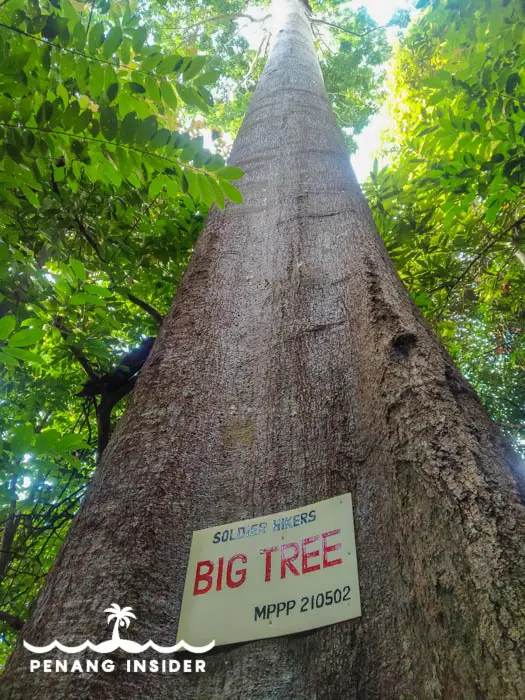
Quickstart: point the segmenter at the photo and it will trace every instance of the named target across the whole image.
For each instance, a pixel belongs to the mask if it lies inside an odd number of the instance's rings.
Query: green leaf
[[[112,27],[107,36],[103,44],[103,55],[106,59],[113,55],[118,48],[122,42],[123,36],[121,27],[118,25]]]
[[[83,288],[90,294],[104,298],[108,298],[113,296],[111,290],[106,287],[100,285],[92,284],[85,284]]]
[[[11,334],[14,329],[16,325],[16,317],[13,315],[4,315],[0,320],[0,339],[4,340]]]
[[[183,173],[187,183],[189,193],[195,200],[200,199],[201,195],[199,184],[199,179],[197,173],[190,168],[186,168]]]
[[[70,303],[74,305],[83,305],[89,302],[91,295],[86,293],[81,292],[81,293],[76,294],[70,299]]]
[[[87,37],[86,30],[80,20],[76,25],[73,32],[73,45],[75,49],[79,51],[83,51],[85,47]]]
[[[90,123],[93,116],[93,112],[89,109],[87,109],[82,112],[74,122],[73,129],[74,133],[80,133],[86,129]]]
[[[0,121],[7,122],[9,121],[14,111],[14,104],[12,100],[7,97],[8,96],[3,95],[0,99]]]
[[[55,429],[47,429],[36,435],[34,450],[36,454],[55,453],[55,447],[59,442],[61,437],[59,432]]]
[[[150,141],[156,133],[158,127],[157,120],[153,114],[146,119],[141,122],[136,132],[135,137],[135,142],[139,145],[144,145]]]
[[[131,92],[135,94],[143,94],[146,92],[146,88],[142,85],[136,82],[132,81],[128,83],[128,87]]]
[[[89,304],[97,306],[105,306],[105,304],[100,297],[90,294],[80,292],[82,293],[75,294],[70,300],[71,304],[79,306]]]
[[[157,175],[152,181],[148,189],[148,198],[153,199],[159,195],[163,188],[165,176],[163,175]]]
[[[11,448],[16,455],[23,455],[30,451],[34,440],[34,431],[31,425],[21,425],[16,427],[11,438]]]
[[[161,52],[156,52],[146,57],[144,61],[140,64],[140,70],[145,72],[149,72],[153,69],[163,60],[163,56]]]
[[[218,207],[223,211],[225,207],[225,203],[224,194],[221,189],[219,183],[212,177],[210,180],[215,196],[215,201]]]
[[[67,19],[72,20],[76,24],[80,19],[80,17],[76,10],[71,3],[67,0],[61,0],[60,6],[62,13]]]
[[[122,121],[121,128],[121,137],[124,142],[129,143],[133,141],[135,135],[140,123],[137,117],[135,112],[131,112],[126,115]]]
[[[199,173],[198,177],[199,179],[199,186],[204,203],[209,207],[213,204],[215,200],[215,196],[214,191],[208,177],[203,173]]]
[[[162,128],[158,131],[157,131],[151,140],[150,144],[150,148],[153,149],[161,148],[167,145],[171,137],[171,133],[168,129]]]
[[[24,184],[21,184],[20,187],[24,195],[31,205],[36,208],[40,208],[40,201],[38,195],[29,187]]]
[[[198,93],[194,88],[177,83],[177,91],[183,102],[190,106],[197,106],[201,107],[203,103],[202,99]]]
[[[69,105],[65,111],[62,119],[63,121],[63,125],[65,129],[70,129],[78,117],[80,112],[80,106],[78,101],[72,101]]]
[[[496,101],[492,110],[492,117],[495,122],[499,121],[500,117],[501,118],[503,106],[503,100],[499,96]]]
[[[113,140],[116,136],[118,128],[118,121],[116,113],[112,107],[105,106],[100,109],[100,126],[104,137],[109,141]]]
[[[62,437],[58,442],[54,444],[54,452],[60,453],[79,450],[80,449],[89,449],[90,447],[80,435],[73,434],[69,434]]]
[[[104,40],[104,24],[101,22],[97,22],[91,29],[89,33],[88,42],[88,48],[90,53],[95,54],[98,48],[103,44]]]
[[[506,82],[505,89],[508,94],[514,94],[515,88],[519,85],[520,81],[520,77],[518,73],[512,73],[508,78]]]
[[[119,88],[119,84],[117,83],[113,83],[107,88],[106,93],[106,95],[108,99],[109,102],[112,102],[116,97],[118,93]]]
[[[496,219],[502,204],[502,201],[495,199],[491,204],[487,210],[486,215],[486,220],[492,224]]]
[[[198,86],[205,86],[213,84],[217,81],[220,75],[219,71],[214,69],[205,72],[197,76],[193,81],[193,85]]]
[[[214,101],[213,97],[209,91],[206,88],[202,87],[198,87],[197,90],[200,96],[204,102],[207,106],[212,107],[214,106]]]
[[[180,183],[178,178],[173,176],[166,176],[164,185],[167,193],[169,197],[177,197],[180,192]]]
[[[57,95],[62,100],[64,108],[68,107],[69,101],[69,93],[67,89],[62,83],[58,84],[56,89]]]
[[[147,38],[148,32],[147,27],[140,27],[133,33],[132,48],[135,53],[139,53],[144,45]]]
[[[235,180],[239,179],[243,177],[244,173],[240,168],[232,166],[226,166],[216,171],[217,177],[226,179],[231,180]]]
[[[37,112],[36,116],[36,120],[38,124],[44,124],[48,122],[51,118],[53,111],[53,106],[50,101],[46,100],[40,107]]]
[[[184,80],[189,80],[197,75],[201,70],[204,66],[208,60],[206,56],[193,56],[188,66],[183,73]]]
[[[170,83],[166,81],[162,81],[160,84],[160,88],[161,96],[163,100],[170,108],[174,110],[177,108],[178,102],[177,97],[174,90]]]
[[[176,66],[180,63],[181,57],[177,55],[168,56],[163,59],[156,68],[156,75],[166,75],[170,73],[174,72]]]
[[[232,201],[239,204],[243,204],[243,198],[241,192],[232,185],[227,180],[220,180],[220,186],[226,196]]]
[[[41,329],[35,328],[31,328],[20,331],[14,334],[9,340],[9,346],[16,347],[25,347],[39,342],[45,335]]]
[[[75,277],[81,281],[85,281],[87,277],[86,271],[84,266],[82,262],[78,260],[73,258],[71,259],[69,264],[73,271],[75,275]]]
[[[23,320],[20,325],[22,327],[42,327],[43,323],[43,321],[42,320],[35,317],[30,317]]]
[[[32,364],[39,365],[43,363],[43,359],[35,353],[22,348],[12,347],[4,347],[2,352],[9,354],[14,358]]]

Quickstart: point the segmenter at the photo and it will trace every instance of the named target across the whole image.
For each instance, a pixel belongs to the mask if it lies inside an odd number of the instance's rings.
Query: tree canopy
[[[479,0],[428,2],[421,0],[418,6],[424,9],[396,51],[391,108],[396,126],[385,146],[388,164],[380,170],[376,164],[365,189],[377,222],[396,266],[420,308],[434,324],[452,354],[502,428],[514,438],[519,450],[525,433],[524,393],[525,343],[525,245],[525,15],[522,0]]]
[[[135,378],[168,309],[211,205],[243,204],[234,183],[243,173],[225,163],[230,145],[241,122],[267,55],[272,29],[268,3],[233,0],[151,2],[56,0],[5,0],[0,5],[0,199],[0,327],[2,458],[0,469],[0,601],[0,663],[10,649],[74,516],[113,425],[121,414]],[[496,419],[514,436],[525,429],[523,412],[525,345],[523,328],[525,128],[524,12],[521,0],[420,0],[411,24],[396,50],[391,102],[397,129],[385,147],[387,166],[376,166],[364,188],[378,225],[401,276]],[[351,153],[357,136],[385,99],[384,66],[392,51],[384,30],[363,10],[337,0],[312,1],[313,31],[329,97]],[[398,13],[390,24],[402,31],[409,21],[406,13]]]

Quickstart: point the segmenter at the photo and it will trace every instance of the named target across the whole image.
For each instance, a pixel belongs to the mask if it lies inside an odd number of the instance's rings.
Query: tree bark
[[[181,675],[107,673],[79,674],[28,673],[28,654],[19,645],[8,665],[1,695],[9,700],[162,699],[415,699],[510,700],[522,697],[525,684],[524,640],[525,532],[522,479],[500,433],[412,303],[389,260],[356,181],[327,100],[309,26],[308,9],[301,0],[279,0],[285,20],[232,152],[232,162],[246,171],[241,184],[246,204],[211,214],[170,313],[135,388],[132,402],[105,452],[84,505],[58,557],[23,635],[31,644],[46,644],[56,638],[68,644],[107,639],[103,610],[113,601],[132,607],[138,618],[127,632],[130,639],[174,643],[192,530],[309,504],[350,490],[353,495],[363,617],[306,633],[218,648],[207,656],[206,674]]]

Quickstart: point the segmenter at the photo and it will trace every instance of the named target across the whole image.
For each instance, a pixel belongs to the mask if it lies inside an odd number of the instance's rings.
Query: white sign
[[[347,620],[361,615],[351,493],[303,507],[255,519],[228,524],[194,532],[187,572],[177,639],[193,645],[207,644],[213,640],[219,645],[295,633]]]

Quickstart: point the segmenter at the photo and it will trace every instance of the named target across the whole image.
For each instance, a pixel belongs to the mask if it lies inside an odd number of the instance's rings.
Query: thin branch
[[[116,391],[103,394],[101,401],[96,410],[98,433],[98,461],[100,461],[101,457],[109,442],[111,435],[111,413],[114,406],[128,394],[132,391],[136,381],[136,377],[134,377],[119,387]]]
[[[122,292],[130,301],[141,308],[149,314],[161,325],[163,324],[164,318],[158,311],[147,302],[141,299],[130,292]],[[106,264],[109,262],[102,254],[96,241],[77,214],[75,214],[75,220],[82,234],[93,248],[101,261]]]
[[[75,214],[74,218],[78,226],[80,231],[84,237],[95,251],[98,257],[102,262],[107,264],[108,262],[103,256],[101,252],[97,242],[87,228],[81,219],[79,218],[78,214]]]
[[[155,309],[155,308],[145,301],[139,298],[130,292],[126,292],[125,295],[132,303],[141,308],[154,318],[161,326],[165,318]]]
[[[321,32],[317,30],[318,29],[314,27],[315,31],[315,34],[320,43],[328,50],[331,55],[336,55],[325,41],[321,34]],[[325,55],[323,50],[323,52],[323,58]],[[322,51],[322,46],[321,49]]]
[[[380,25],[372,28],[363,33],[359,33],[348,29],[334,23],[318,18],[313,18],[312,21],[314,23],[323,24],[329,26],[338,30],[350,36],[359,38],[363,38],[374,32],[385,28],[390,25]]]
[[[11,549],[21,518],[20,514],[16,514],[16,508],[17,502],[15,488],[16,490],[17,475],[15,474],[11,478],[8,490],[12,497],[10,501],[10,508],[4,530],[0,547],[0,580],[3,578],[14,555],[14,553]]]
[[[250,78],[254,71],[258,61],[268,40],[268,36],[269,35],[265,34],[257,50],[256,54],[242,83],[245,86],[248,82],[249,78]]]
[[[0,610],[0,621],[5,622],[14,629],[18,631],[22,629],[25,623],[22,619],[8,613],[4,611]]]
[[[91,364],[87,358],[77,347],[67,344],[69,332],[64,325],[64,320],[61,316],[57,316],[54,320],[52,325],[59,331],[62,338],[75,358],[83,368],[88,377],[92,378],[96,376],[96,375]]]
[[[104,140],[52,129],[43,127],[32,127],[25,125],[22,126],[5,122],[0,122],[0,125],[11,129],[36,131],[69,137],[70,138],[99,143],[105,146],[116,145]],[[178,165],[178,163],[165,156],[127,145],[119,142],[118,146],[122,148],[140,153],[166,161],[172,165]],[[192,167],[191,169],[197,172],[204,172],[204,169]]]
[[[73,49],[61,46],[40,36],[34,35],[27,32],[16,27],[11,26],[4,23],[0,22],[0,27],[21,35],[25,36],[37,42],[40,42],[60,51],[64,51],[73,55],[80,56],[92,61],[112,66],[117,69],[124,68],[133,72],[156,78],[154,73],[141,70],[125,64],[118,63],[108,60],[98,58],[86,53]]]
[[[148,215],[151,209],[155,204],[162,194],[160,193],[155,196],[151,202],[147,203],[146,207],[144,212],[138,211],[136,215],[135,220],[127,234],[127,238],[130,238],[132,234],[136,229],[140,222],[143,221],[145,216]],[[114,258],[120,253],[124,244],[123,239],[120,244],[116,247],[115,252],[107,263],[112,263]]]
[[[226,13],[205,19],[188,26],[183,30],[186,32],[190,31],[195,28],[202,26],[206,24],[239,19],[247,19],[254,23],[259,23],[271,18],[272,14],[268,14],[260,18],[256,18],[251,15],[243,13]]]
[[[92,19],[95,4],[96,0],[92,0],[90,10],[87,26],[86,31],[86,36],[89,32],[89,31]]]
[[[470,262],[463,271],[456,279],[453,284],[448,287],[447,293],[447,297],[441,309],[436,318],[441,318],[448,303],[451,295],[453,291],[468,274],[474,265],[476,265],[493,246],[500,241],[502,237],[515,227],[519,226],[523,222],[525,221],[525,215],[524,215],[507,227],[497,235],[492,238]]]

